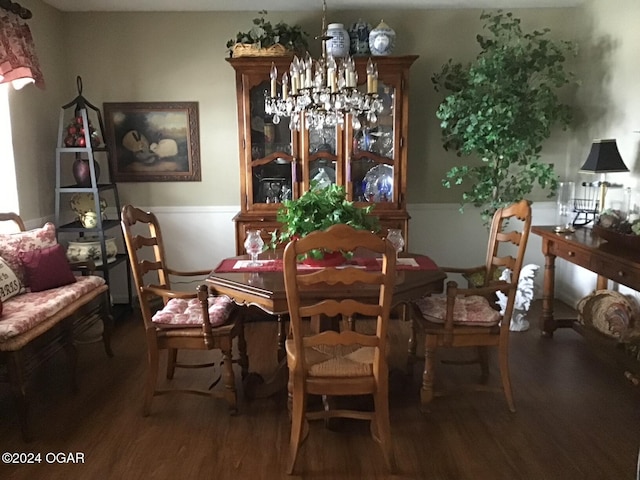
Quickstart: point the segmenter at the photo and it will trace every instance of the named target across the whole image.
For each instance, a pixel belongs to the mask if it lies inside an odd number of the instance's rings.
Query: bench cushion
[[[97,296],[93,293],[100,293],[107,288],[104,279],[98,276],[82,276],[77,278],[76,282],[68,285],[39,292],[21,294],[3,303],[3,314],[0,320],[0,351],[7,349],[3,342],[7,342],[13,338],[33,329],[88,293],[93,294],[87,296],[87,301]]]

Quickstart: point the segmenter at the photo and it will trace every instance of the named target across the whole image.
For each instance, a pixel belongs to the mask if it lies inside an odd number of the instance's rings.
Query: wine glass
[[[405,244],[404,238],[403,238],[401,229],[392,228],[388,230],[387,238],[394,247],[396,252],[396,255],[400,253],[403,249]]]
[[[244,243],[244,246],[247,252],[251,256],[251,260],[249,265],[254,266],[259,266],[258,256],[263,250],[264,242],[260,234],[260,230],[248,230],[246,239]]]

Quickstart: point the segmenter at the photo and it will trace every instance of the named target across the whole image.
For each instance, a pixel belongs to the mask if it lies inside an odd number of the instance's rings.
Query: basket
[[[592,229],[595,234],[612,245],[626,248],[636,251],[640,251],[640,235],[619,233],[614,230],[608,229],[596,224]]]
[[[232,49],[232,56],[237,58],[238,57],[272,57],[289,55],[292,53],[281,44],[277,44],[264,48],[259,48],[257,44],[250,44],[236,43]]]

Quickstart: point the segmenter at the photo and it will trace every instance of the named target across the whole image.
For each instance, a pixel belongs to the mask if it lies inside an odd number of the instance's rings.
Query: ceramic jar
[[[358,21],[351,25],[349,29],[350,45],[350,53],[353,55],[366,55],[370,54],[369,43],[369,36],[371,29],[371,25],[359,18]]]
[[[69,260],[73,262],[80,262],[92,259],[97,266],[102,264],[102,254],[101,245],[98,237],[94,236],[78,237],[75,241],[69,241],[66,255]],[[106,237],[105,241],[107,252],[107,262],[110,263],[116,259],[117,251],[117,247],[114,237]]]
[[[382,20],[369,34],[369,47],[372,55],[380,56],[389,55],[391,54],[395,46],[396,35],[395,31]]]
[[[327,31],[327,36],[333,37],[326,41],[327,54],[337,57],[345,57],[349,55],[350,42],[349,35],[343,24],[337,23],[328,24]]]

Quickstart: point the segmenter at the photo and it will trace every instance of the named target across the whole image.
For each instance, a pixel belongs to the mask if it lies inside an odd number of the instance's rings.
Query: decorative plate
[[[364,177],[363,182],[364,195],[366,200],[370,202],[388,202],[393,200],[393,188],[394,176],[393,167],[385,164],[378,164],[369,170]]]
[[[93,193],[77,193],[72,196],[70,202],[70,206],[72,210],[76,213],[79,218],[86,213],[95,211],[95,206]],[[101,213],[103,213],[107,207],[107,203],[104,198],[100,197],[100,203]]]

